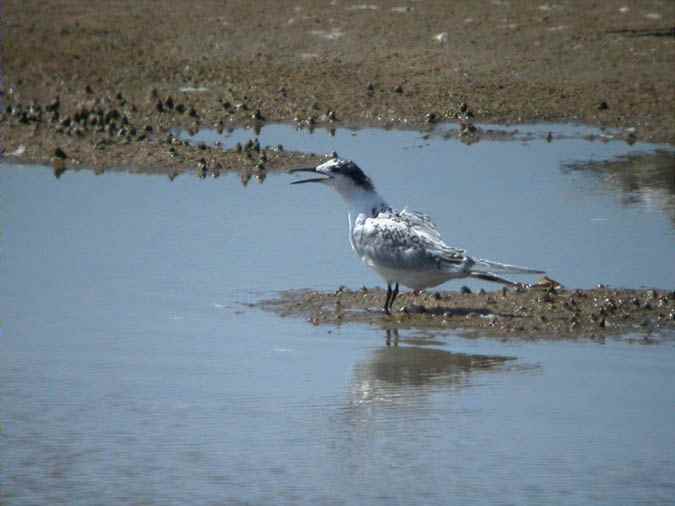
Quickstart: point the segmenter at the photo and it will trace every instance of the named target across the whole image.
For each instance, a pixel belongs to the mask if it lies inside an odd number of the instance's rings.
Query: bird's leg
[[[396,298],[399,292],[399,283],[397,282],[394,289],[392,293],[391,299],[389,303],[389,308],[391,309]]]
[[[384,311],[386,314],[390,314],[389,309],[390,300],[392,293],[391,284],[387,282],[387,290],[385,302],[384,307]]]

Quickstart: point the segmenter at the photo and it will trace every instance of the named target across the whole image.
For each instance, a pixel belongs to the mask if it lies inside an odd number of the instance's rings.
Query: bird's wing
[[[436,226],[428,215],[415,211],[411,211],[405,208],[403,210],[393,213],[396,217],[415,227],[419,232],[429,236],[429,238],[438,241],[442,241],[440,234]]]
[[[443,242],[438,230],[429,217],[423,214],[404,210],[399,212],[393,211],[383,211],[375,217],[367,217],[355,226],[353,237],[358,250],[365,258],[385,267],[416,270],[442,269],[449,264],[457,265],[465,263],[467,259],[463,250],[450,247]]]
[[[411,211],[404,208],[401,212],[396,213],[398,218],[408,224],[422,237],[427,241],[427,247],[437,255],[443,259],[452,263],[460,263],[466,261],[467,257],[464,250],[459,248],[448,246],[442,239],[439,231],[430,216],[416,211]]]

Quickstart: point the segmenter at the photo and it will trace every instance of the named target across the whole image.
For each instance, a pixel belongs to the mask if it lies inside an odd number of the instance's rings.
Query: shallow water
[[[2,343],[0,358],[0,502],[8,504],[519,504],[662,504],[672,502],[675,486],[674,343],[640,346],[625,338],[596,343],[505,343],[489,339],[469,340],[453,334],[400,333],[400,346],[387,345],[385,331],[363,326],[319,327],[253,310],[246,304],[288,288],[330,289],[380,284],[350,253],[342,202],[322,188],[288,187],[289,175],[274,175],[243,187],[237,174],[205,181],[190,176],[166,177],[68,171],[57,180],[47,168],[0,166],[0,296]],[[673,194],[659,177],[642,177],[630,184],[599,163],[609,158],[653,151],[656,146],[582,140],[575,130],[549,144],[541,127],[526,140],[465,145],[437,134],[373,130],[301,133],[286,126],[269,126],[260,134],[261,143],[321,152],[336,151],[361,163],[388,201],[431,213],[448,241],[487,258],[547,268],[551,276],[574,288],[606,283],[618,286],[674,288],[675,274],[672,198],[645,198]],[[651,174],[654,162],[643,158],[627,174]],[[248,140],[254,133],[236,131],[221,141]]]

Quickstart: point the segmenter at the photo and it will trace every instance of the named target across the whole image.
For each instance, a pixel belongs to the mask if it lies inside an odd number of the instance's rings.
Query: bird
[[[379,274],[388,285],[383,310],[389,316],[401,285],[418,292],[422,290],[440,285],[449,280],[465,278],[473,278],[513,286],[520,285],[494,273],[535,274],[544,274],[546,271],[497,262],[467,255],[465,250],[449,246],[443,240],[437,227],[428,215],[407,209],[395,210],[377,192],[372,181],[355,162],[335,156],[329,160],[314,167],[295,168],[288,171],[292,174],[302,172],[311,173],[314,177],[294,181],[290,184],[316,183],[330,187],[342,197],[348,208],[349,240],[352,248],[365,264]]]

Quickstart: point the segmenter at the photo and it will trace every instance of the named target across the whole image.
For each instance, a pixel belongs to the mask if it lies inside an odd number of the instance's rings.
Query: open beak
[[[314,168],[298,168],[289,170],[289,173],[303,172],[307,172],[315,174],[321,174],[321,177],[310,178],[292,182],[291,184],[314,183],[324,182],[330,178],[323,174],[319,172]]]

